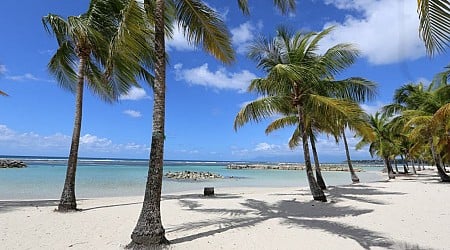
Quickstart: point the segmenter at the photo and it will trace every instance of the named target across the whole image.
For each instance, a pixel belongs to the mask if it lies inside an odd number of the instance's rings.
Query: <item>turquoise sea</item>
[[[217,173],[227,178],[204,181],[180,181],[163,178],[163,193],[170,193],[182,191],[197,190],[201,193],[204,186],[214,186],[219,191],[221,187],[303,187],[308,185],[306,179],[304,171],[286,170],[232,170],[225,167],[231,162],[193,161],[164,161],[164,173],[178,171],[207,171]],[[76,188],[77,198],[143,195],[148,169],[148,160],[120,159],[85,159],[79,159],[77,171]],[[0,200],[11,199],[58,199],[64,182],[66,170],[66,159],[50,157],[14,157],[27,163],[28,167],[21,169],[0,169]],[[323,175],[327,185],[351,184],[349,172],[330,172],[324,171]],[[364,171],[356,173],[362,182],[370,182],[382,179],[380,166],[362,166]]]

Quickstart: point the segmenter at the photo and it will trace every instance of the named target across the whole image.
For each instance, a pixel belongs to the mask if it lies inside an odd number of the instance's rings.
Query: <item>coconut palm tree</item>
[[[417,0],[418,6],[417,10],[419,15],[419,28],[420,34],[425,44],[426,49],[428,54],[432,55],[437,52],[443,52],[449,46],[450,42],[450,2],[447,0]]]
[[[417,149],[423,149],[423,144],[428,145],[442,181],[450,181],[450,179],[445,172],[442,159],[446,157],[447,137],[449,129],[446,111],[449,105],[450,95],[450,86],[443,81],[441,76],[437,75],[434,79],[442,79],[433,83],[426,87],[421,83],[417,84],[408,84],[401,87],[395,91],[394,98],[394,103],[383,107],[388,114],[394,114],[398,116],[393,119],[394,128],[401,127],[412,144],[408,151],[417,151]]]
[[[368,122],[372,129],[370,137],[362,134],[362,139],[357,145],[358,150],[364,146],[369,145],[369,151],[372,157],[376,154],[383,159],[386,168],[388,172],[389,179],[396,179],[392,168],[391,161],[395,147],[396,142],[389,123],[388,117],[385,113],[381,115],[378,111],[375,115],[368,116]]]
[[[339,44],[329,49],[322,55],[317,54],[319,41],[333,30],[330,28],[318,33],[313,32],[304,34],[299,32],[294,34],[283,27],[279,27],[276,38],[270,39],[262,38],[251,46],[249,56],[257,62],[258,67],[267,72],[267,77],[253,80],[248,91],[255,91],[263,97],[248,104],[237,114],[234,125],[236,129],[251,120],[258,121],[278,113],[286,115],[286,110],[295,110],[296,124],[301,139],[308,181],[313,198],[317,200],[325,201],[326,197],[314,178],[309,152],[308,131],[311,114],[320,114],[330,119],[337,113],[348,116],[355,115],[358,111],[357,105],[344,99],[330,98],[331,94],[325,90],[329,91],[341,88],[339,84],[322,85],[324,79],[333,79],[334,74],[338,73],[352,64],[358,55],[358,51],[348,44]]]
[[[216,12],[215,12],[200,0],[157,0],[153,1],[144,0],[144,4],[147,15],[155,23],[155,74],[153,108],[153,128],[151,142],[149,168],[143,206],[136,226],[131,235],[132,241],[127,248],[135,248],[155,246],[169,244],[165,236],[165,231],[161,223],[160,202],[162,181],[165,123],[165,78],[166,66],[165,43],[165,27],[171,18],[167,19],[167,12],[172,10],[175,17],[175,21],[184,32],[186,38],[195,45],[202,45],[204,50],[226,64],[234,61],[234,53],[232,49],[228,31]],[[295,0],[274,0],[274,4],[284,13],[292,10],[295,6]],[[239,6],[244,14],[249,14],[248,0],[238,0]]]
[[[141,55],[145,55],[146,51],[150,51],[150,47],[135,40],[145,40],[148,34],[144,32],[147,24],[141,22],[140,18],[144,13],[136,1],[131,1],[123,15],[118,12],[114,15],[111,11],[113,6],[121,10],[125,7],[120,0],[92,0],[87,13],[77,16],[70,16],[66,19],[58,15],[49,14],[42,19],[45,29],[55,36],[59,47],[51,59],[48,65],[49,72],[54,75],[61,87],[75,93],[75,112],[73,132],[65,182],[58,209],[61,212],[72,211],[77,209],[75,193],[75,179],[77,164],[80,135],[82,120],[83,92],[86,85],[94,93],[107,102],[111,102],[117,99],[119,95],[125,92],[133,85],[137,85],[136,78],[139,74],[148,76],[148,72],[140,64]],[[142,51],[140,55],[137,51]]]

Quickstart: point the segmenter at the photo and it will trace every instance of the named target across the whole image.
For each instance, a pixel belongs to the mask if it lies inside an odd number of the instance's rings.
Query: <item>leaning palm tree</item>
[[[349,116],[354,115],[357,111],[354,105],[349,105],[353,103],[343,99],[330,98],[329,94],[322,94],[323,89],[337,89],[339,85],[321,85],[323,79],[333,79],[334,74],[338,73],[352,64],[358,55],[358,51],[348,44],[339,44],[329,49],[322,55],[317,54],[319,41],[333,30],[330,28],[318,33],[313,32],[304,34],[300,32],[293,34],[283,27],[279,27],[276,38],[270,39],[261,38],[250,47],[249,57],[257,62],[258,67],[267,72],[267,77],[253,80],[248,91],[255,91],[263,97],[248,104],[237,114],[234,125],[235,129],[252,120],[258,121],[289,109],[294,110],[297,118],[297,124],[302,144],[307,177],[311,192],[315,200],[326,201],[326,197],[314,178],[309,151],[308,128],[311,114],[321,114],[325,117],[332,117],[336,113]]]
[[[42,18],[45,29],[55,36],[59,47],[51,59],[48,65],[49,72],[54,75],[61,87],[75,93],[75,111],[74,124],[65,182],[58,208],[62,212],[77,210],[75,191],[75,179],[82,120],[83,92],[86,84],[91,91],[107,102],[111,102],[117,99],[119,95],[127,91],[136,81],[136,75],[141,74],[148,76],[148,72],[141,66],[139,58],[151,49],[145,43],[141,43],[137,40],[145,40],[148,34],[144,33],[147,25],[139,20],[144,12],[134,0],[121,14],[114,15],[110,11],[115,7],[121,10],[126,6],[120,0],[93,0],[87,13],[77,16],[70,16],[66,19],[58,15],[50,14]]]
[[[420,34],[425,44],[426,49],[428,54],[432,55],[437,52],[443,52],[449,46],[450,42],[450,2],[447,0],[417,0],[418,6],[417,10],[419,15],[419,28]]]

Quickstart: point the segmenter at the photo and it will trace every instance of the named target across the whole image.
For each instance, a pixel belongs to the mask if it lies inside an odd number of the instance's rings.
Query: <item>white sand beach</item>
[[[173,242],[168,249],[450,249],[450,203],[448,199],[450,192],[450,185],[441,183],[433,170],[421,171],[419,176],[398,177],[391,181],[330,187],[328,193],[329,203],[314,202],[307,188],[216,188],[216,197],[207,199],[201,195],[203,191],[178,193],[163,196],[162,207],[162,218],[167,238]],[[57,202],[52,200],[30,201],[0,201],[0,249],[120,249],[128,243],[141,208],[142,197],[116,197],[79,200],[78,207],[84,211],[66,214],[54,213]]]

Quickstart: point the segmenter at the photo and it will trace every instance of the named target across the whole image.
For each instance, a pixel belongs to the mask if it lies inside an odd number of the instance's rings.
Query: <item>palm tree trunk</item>
[[[414,162],[414,159],[411,159],[411,164],[414,176],[415,175],[417,174],[417,173]]]
[[[81,55],[78,68],[78,81],[76,89],[76,93],[74,125],[73,131],[70,151],[69,155],[65,181],[63,189],[57,211],[61,212],[76,211],[77,209],[76,199],[75,192],[75,181],[77,165],[80,136],[82,120],[83,88],[84,90],[84,77],[86,57]]]
[[[348,144],[346,138],[345,131],[343,131],[342,134],[343,139],[346,152],[346,154],[349,170],[351,175],[351,179],[353,183],[359,183],[360,180],[359,179],[355,172],[353,167],[352,164],[349,151]]]
[[[386,167],[388,171],[388,175],[389,179],[395,179],[395,176],[392,166],[388,157],[383,157],[385,166]]]
[[[162,225],[160,208],[162,181],[163,163],[164,141],[165,137],[164,133],[165,121],[165,76],[166,72],[164,20],[165,5],[164,0],[156,0],[155,15],[155,48],[156,52],[155,75],[153,111],[153,126],[149,166],[146,188],[142,210],[136,226],[131,235],[132,242],[126,247],[135,249],[150,248],[170,243],[165,236],[165,230]]]
[[[400,154],[401,159],[403,163],[404,173],[404,174],[408,174],[408,165],[407,160],[406,162],[402,154]]]
[[[297,109],[299,117],[299,127],[302,137],[302,141],[304,156],[305,165],[306,169],[306,173],[310,189],[313,196],[313,199],[316,200],[325,202],[327,201],[326,197],[324,193],[318,184],[314,176],[309,152],[308,137],[306,129],[306,125],[304,121],[303,112],[301,107],[297,103]]]
[[[314,161],[315,165],[315,170],[316,174],[317,182],[319,186],[322,190],[326,190],[327,189],[323,177],[321,173],[320,164],[317,151],[315,146],[315,142],[313,138],[311,136],[309,137],[313,154]],[[310,133],[311,135],[312,131],[310,128]]]
[[[396,170],[397,175],[399,172],[396,159],[395,160],[395,156],[393,160],[394,161],[394,165]]]
[[[434,138],[430,137],[429,141],[432,154],[434,160],[437,168],[437,170],[442,182],[450,182],[450,177],[449,177],[441,166],[441,161],[440,157],[436,151],[434,146],[433,139]]]

